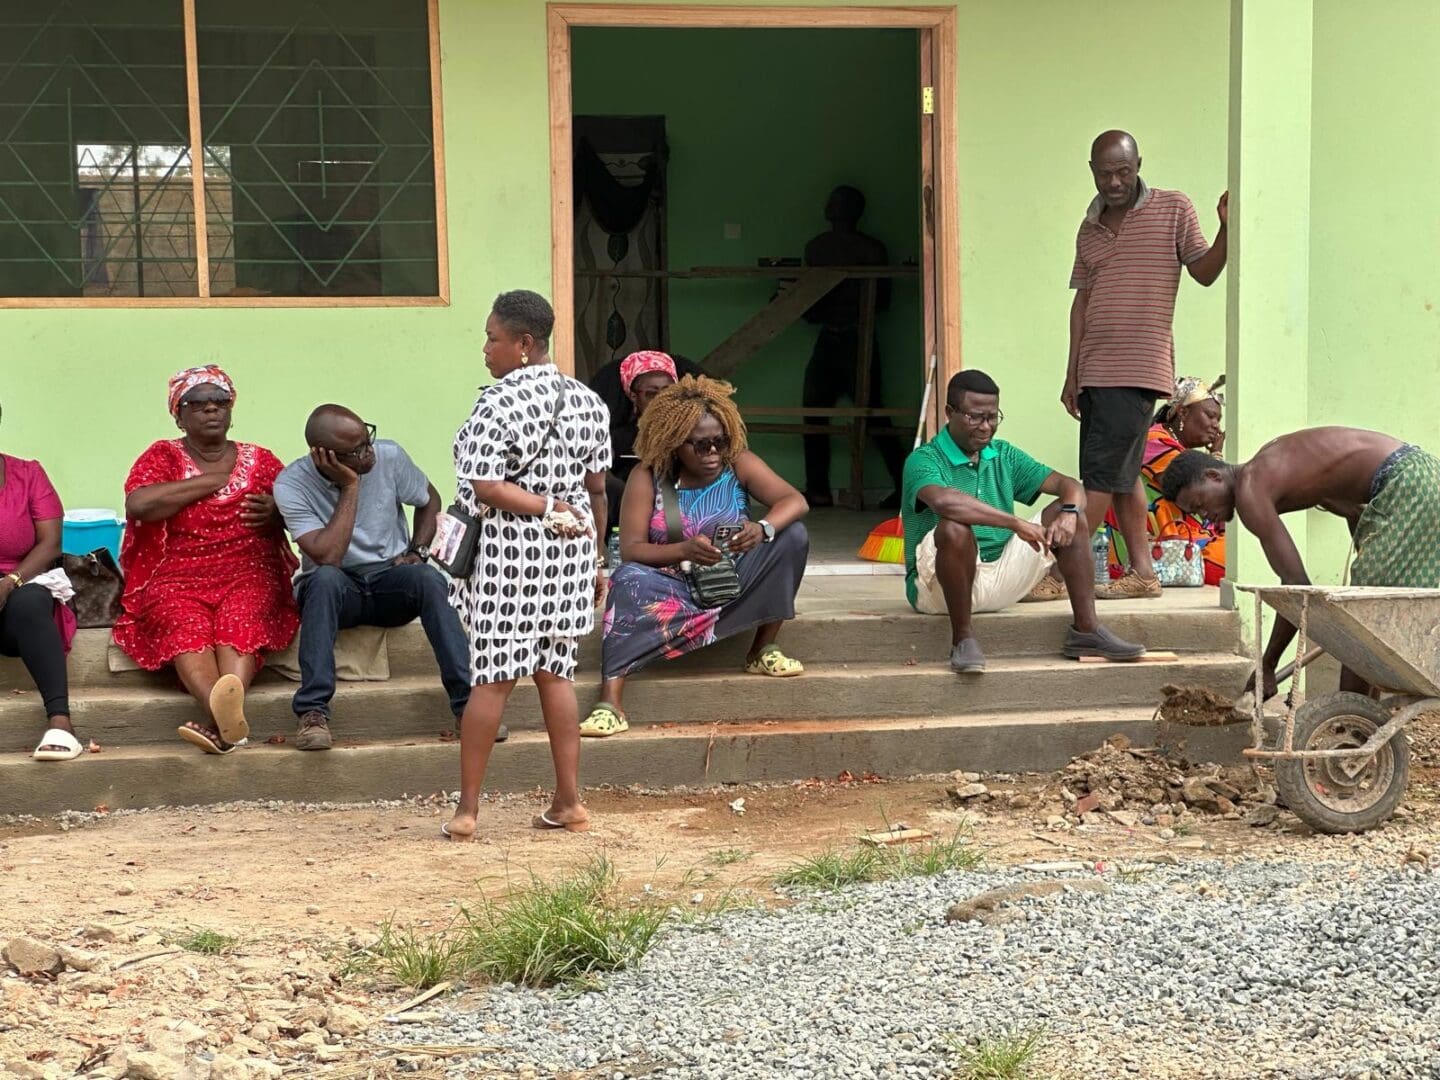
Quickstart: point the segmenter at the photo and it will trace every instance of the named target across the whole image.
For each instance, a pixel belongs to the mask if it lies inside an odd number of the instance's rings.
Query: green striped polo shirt
[[[1040,494],[1042,486],[1053,470],[1007,442],[996,439],[982,449],[976,461],[971,461],[954,441],[945,427],[933,440],[911,452],[905,464],[902,503],[907,598],[913,607],[917,599],[916,553],[922,540],[939,524],[939,514],[917,498],[920,489],[933,485],[956,489],[1006,513],[1012,513],[1016,502],[1032,505]],[[1013,534],[1012,530],[983,525],[973,527],[982,562],[996,561]]]

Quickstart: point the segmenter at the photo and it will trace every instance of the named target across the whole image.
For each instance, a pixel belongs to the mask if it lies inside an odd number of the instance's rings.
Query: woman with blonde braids
[[[621,508],[621,565],[612,576],[604,625],[601,700],[581,725],[581,735],[607,736],[629,728],[621,701],[625,679],[656,659],[677,657],[748,629],[756,630],[746,660],[746,672],[775,678],[802,675],[803,664],[785,655],[775,642],[783,623],[794,617],[794,599],[802,580],[808,554],[808,537],[801,520],[809,510],[805,498],[747,448],[745,425],[734,403],[729,383],[688,375],[653,398],[640,419],[635,451],[639,461],[627,481]],[[700,608],[693,599],[682,565],[713,566],[727,556],[734,560],[740,584],[739,597],[719,608]],[[667,486],[679,512],[680,538],[672,541],[666,511]],[[769,509],[762,519],[750,520],[751,498]],[[729,538],[716,545],[716,529]]]

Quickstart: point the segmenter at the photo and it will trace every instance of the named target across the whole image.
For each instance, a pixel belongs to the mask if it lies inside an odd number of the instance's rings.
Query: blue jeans
[[[328,716],[336,681],[334,650],[338,630],[367,625],[396,628],[419,618],[435,656],[454,716],[462,714],[471,690],[469,649],[459,616],[449,604],[446,580],[439,572],[423,564],[379,565],[348,570],[322,565],[302,579],[296,592],[301,614],[299,653],[301,685],[292,701],[296,716],[315,710]]]

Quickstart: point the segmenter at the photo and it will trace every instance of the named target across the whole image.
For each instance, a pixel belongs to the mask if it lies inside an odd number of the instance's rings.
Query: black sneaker
[[[986,659],[975,637],[967,637],[953,647],[950,656],[950,667],[956,674],[979,673],[986,669]]]
[[[1100,657],[1112,661],[1136,661],[1145,654],[1146,648],[1142,645],[1126,641],[1120,638],[1103,625],[1097,625],[1096,630],[1088,633],[1080,632],[1072,626],[1067,632],[1062,654],[1068,658],[1077,659],[1084,657]]]

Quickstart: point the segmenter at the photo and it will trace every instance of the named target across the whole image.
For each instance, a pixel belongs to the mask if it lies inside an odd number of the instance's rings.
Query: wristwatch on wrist
[[[766,520],[762,519],[758,523],[763,535],[763,542],[768,544],[774,541],[776,535],[776,531],[773,525]]]
[[[1067,503],[1062,505],[1061,509],[1061,513],[1065,513],[1078,515],[1079,509],[1076,504]]]
[[[429,552],[427,548],[419,544],[412,544],[407,550],[406,554],[417,556],[422,562],[428,562],[429,558]]]
[[[13,582],[17,588],[21,587],[25,584],[24,580],[18,572],[12,572],[3,576]]]

